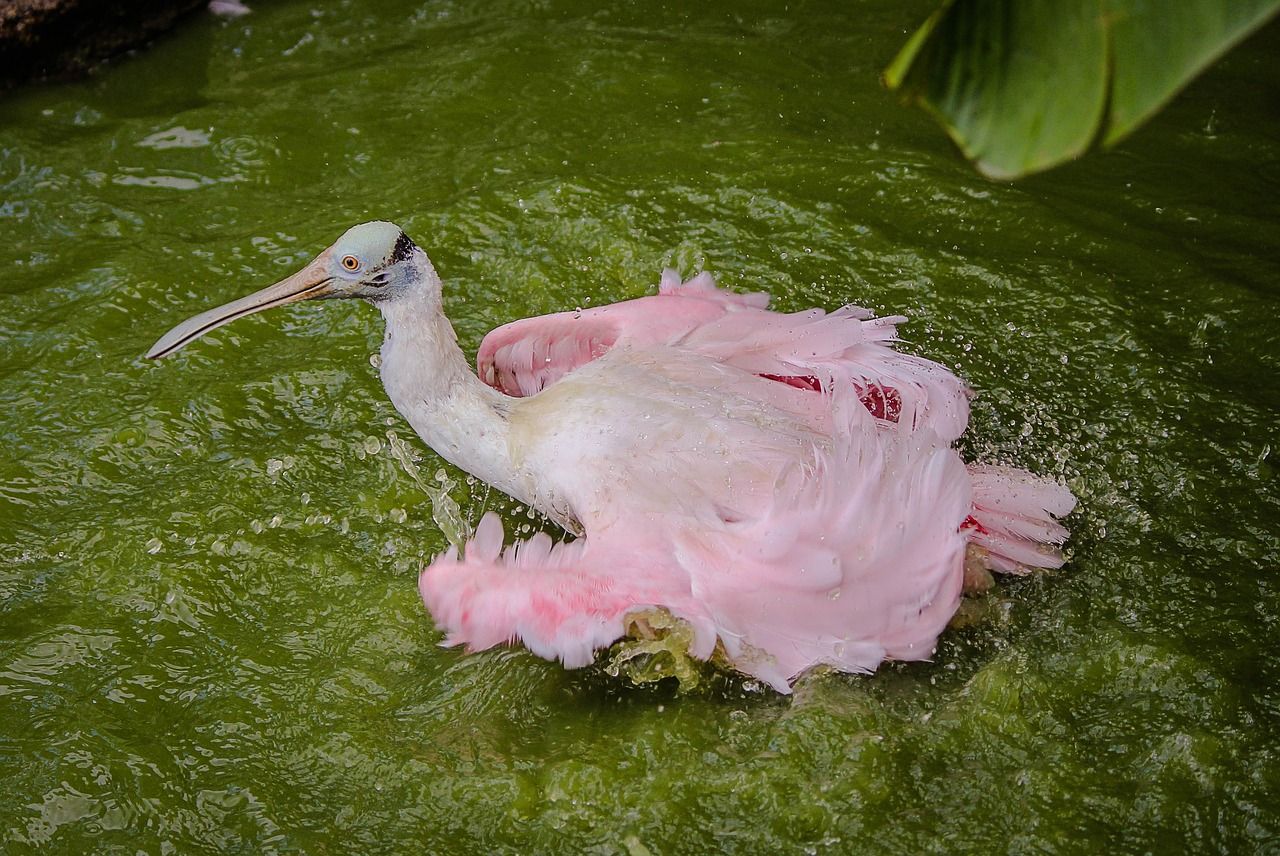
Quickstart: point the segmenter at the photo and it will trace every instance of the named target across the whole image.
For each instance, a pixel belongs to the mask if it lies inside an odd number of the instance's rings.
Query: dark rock
[[[172,26],[179,17],[205,5],[208,0],[0,0],[0,85],[10,86],[26,80],[56,78],[84,74],[107,58],[141,46]]]

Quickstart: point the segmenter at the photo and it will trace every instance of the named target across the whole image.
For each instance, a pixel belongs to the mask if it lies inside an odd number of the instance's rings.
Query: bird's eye
[[[355,257],[351,255],[347,255],[342,258],[341,263],[345,269],[352,272],[357,271],[360,267],[360,261]]]

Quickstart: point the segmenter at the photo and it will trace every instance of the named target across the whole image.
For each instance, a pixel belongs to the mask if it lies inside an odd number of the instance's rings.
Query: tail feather
[[[1069,489],[1053,481],[1016,468],[974,465],[969,470],[973,485],[973,510],[963,529],[970,542],[986,549],[991,570],[1007,573],[1023,574],[1035,568],[1056,569],[1065,561],[1059,546],[1067,540],[1068,531],[1054,519],[1068,515],[1077,502]]]

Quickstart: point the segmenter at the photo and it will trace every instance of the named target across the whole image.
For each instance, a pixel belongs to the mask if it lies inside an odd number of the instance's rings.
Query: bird
[[[452,546],[423,565],[419,591],[446,644],[476,650],[517,643],[568,668],[584,667],[627,633],[629,619],[647,610],[665,610],[691,629],[688,655],[705,660],[717,654],[734,669],[786,695],[800,675],[818,666],[868,675],[886,661],[926,661],[959,605],[967,574],[1058,568],[1068,533],[1060,521],[1076,504],[1068,486],[1018,468],[965,463],[953,445],[968,425],[970,390],[948,367],[896,349],[902,316],[877,317],[861,307],[773,312],[766,292],[740,293],[718,287],[705,271],[687,281],[665,270],[656,295],[511,322],[483,337],[473,371],[443,310],[443,282],[425,253],[397,224],[379,221],[354,226],[297,273],[268,288],[189,318],[159,339],[146,357],[166,357],[217,327],[253,313],[307,299],[360,299],[379,309],[385,322],[379,373],[391,402],[426,444],[448,462],[540,512],[568,533],[559,543],[544,531],[507,546],[501,518],[485,513],[460,550]]]

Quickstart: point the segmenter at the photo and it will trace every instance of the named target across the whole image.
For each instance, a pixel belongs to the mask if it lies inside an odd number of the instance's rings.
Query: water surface
[[[984,181],[964,164],[924,113],[902,108],[876,78],[930,2],[634,4],[352,1],[262,3],[240,20],[199,16],[170,38],[84,82],[22,90],[0,99],[0,768],[0,838],[18,853],[591,852],[595,853],[1274,852],[1280,845],[1278,514],[1276,492],[1280,283],[1280,73],[1274,28],[1246,44],[1119,150],[1015,185]],[[979,392],[966,457],[1015,464],[1065,479],[1082,500],[1064,570],[1004,583],[980,605],[984,620],[947,633],[934,660],[861,677],[809,675],[788,700],[726,677],[695,693],[633,688],[597,669],[568,672],[518,649],[471,655],[443,649],[414,585],[421,563],[445,547],[424,489],[393,452],[407,440],[423,483],[446,487],[470,522],[497,508],[514,528],[541,525],[424,450],[384,397],[372,362],[382,323],[366,305],[302,305],[237,323],[158,365],[140,356],[173,323],[289,274],[355,221],[397,220],[435,259],[464,348],[513,317],[621,300],[652,291],[662,266],[711,271],[729,287],[771,290],[782,310],[853,303],[910,315],[907,349],[953,365]]]

